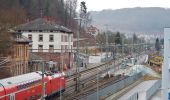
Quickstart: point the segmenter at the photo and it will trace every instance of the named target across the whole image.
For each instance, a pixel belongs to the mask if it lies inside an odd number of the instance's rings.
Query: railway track
[[[96,72],[99,72],[100,74],[101,71],[108,72],[106,71],[110,70],[111,66],[109,66],[113,64],[111,63],[117,64],[114,66],[116,66],[120,63],[118,62],[115,63],[113,59],[112,61],[110,61],[106,63],[102,64],[98,66],[96,66],[92,68],[84,70],[80,72],[80,79],[82,82],[88,79],[92,76],[96,74]],[[76,73],[74,74],[68,78],[67,77],[66,84],[67,84],[66,88],[68,88],[76,85],[75,81],[74,80],[76,77]],[[98,69],[100,69],[100,72],[99,71]]]
[[[88,88],[86,87],[91,87],[95,82],[96,84],[97,75],[96,77],[97,73],[95,72],[98,72],[100,73],[100,75],[105,73],[109,71],[110,69],[109,65],[110,66],[112,63],[116,63],[114,61],[110,61],[104,64],[102,64],[98,66],[94,67],[90,69],[85,70],[79,73],[81,74],[80,81],[81,86],[80,84],[81,91],[82,89],[84,90]],[[66,84],[67,84],[66,89],[67,90],[63,93],[62,97],[65,99],[66,99],[70,100],[67,98],[64,97],[69,97],[69,98],[73,95],[78,94],[75,92],[76,82],[75,83],[74,79],[76,76],[76,74],[73,75],[67,79]],[[60,100],[59,99],[59,97],[57,97],[54,99],[54,98],[50,100]],[[117,62],[116,66],[119,65],[119,62]],[[99,72],[98,67],[99,68],[101,69],[100,72]]]
[[[77,100],[81,98],[81,97],[88,96],[86,95],[96,90],[97,74],[97,72],[100,73],[99,76],[103,74],[103,73],[107,73],[111,68],[111,65],[115,64],[114,68],[115,68],[119,65],[120,65],[122,58],[118,59],[120,60],[115,61],[113,60],[92,68],[85,70],[84,70],[80,72],[81,76],[80,79],[80,90],[82,91],[75,92],[76,82],[75,83],[74,78],[76,78],[76,73],[72,75],[68,78],[67,79],[66,83],[67,87],[66,85],[66,90],[62,95],[62,99],[67,100]],[[105,80],[100,80],[99,88],[100,87],[107,87],[105,86],[109,85],[109,83],[118,81],[119,80],[112,81],[114,80],[114,76],[113,78],[103,79]],[[55,97],[55,99],[50,99],[53,100],[57,100],[61,99],[59,97]],[[101,69],[100,71],[97,69]]]
[[[94,80],[90,82],[92,83],[89,83],[82,88],[80,89],[82,90],[77,93],[74,93],[67,95],[66,94],[64,99],[67,100],[78,100],[88,95],[97,90],[97,82],[96,78],[94,79],[92,79]],[[108,85],[113,83],[113,81],[116,82],[118,81],[118,78],[112,77],[108,78],[100,79],[98,83],[99,87],[99,89],[102,88],[107,87],[105,86],[109,86]]]
[[[107,62],[106,62],[100,65],[87,69],[80,71],[80,73],[81,75],[88,72],[92,70],[95,70],[96,68],[100,68],[104,67],[108,65],[108,66],[112,64],[112,63],[116,63],[116,61],[112,60]],[[67,79],[67,81],[69,81],[76,77],[77,73],[76,75],[76,71],[74,74],[70,75]],[[118,61],[121,60],[120,58]]]
[[[115,64],[115,66],[116,66],[120,65],[121,61],[123,57],[122,56],[119,60],[115,61],[113,60],[102,64],[89,69],[84,70],[80,72],[81,76],[80,79],[81,87],[80,89],[84,91],[75,92],[76,82],[75,83],[74,78],[76,78],[76,73],[71,75],[67,78],[66,83],[66,90],[62,95],[62,99],[67,100],[71,100],[78,99],[78,97],[83,96],[84,94],[84,96],[89,93],[91,92],[89,91],[94,91],[96,88],[96,79],[97,79],[96,77],[98,69],[101,69],[100,74],[108,72],[110,69],[110,67],[108,66]],[[103,83],[101,79],[100,82],[99,87],[107,86],[106,83],[113,82],[113,80],[114,79],[110,78],[107,80],[103,80]],[[57,97],[55,97],[49,100],[58,100],[60,99],[59,96]],[[113,67],[115,68],[117,67]],[[84,77],[85,76],[87,77]]]

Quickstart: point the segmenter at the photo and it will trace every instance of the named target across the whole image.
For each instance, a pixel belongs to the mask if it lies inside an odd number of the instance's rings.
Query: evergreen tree
[[[155,47],[156,51],[160,51],[160,43],[158,38],[156,38],[155,45]]]
[[[133,37],[133,43],[137,43],[138,42],[138,38],[136,34],[134,32]]]
[[[115,44],[120,44],[121,45],[122,44],[121,39],[122,41],[120,34],[120,32],[117,32],[116,35],[115,40]]]

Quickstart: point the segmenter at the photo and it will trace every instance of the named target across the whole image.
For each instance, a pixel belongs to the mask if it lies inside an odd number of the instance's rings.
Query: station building
[[[44,66],[48,66],[48,64],[49,61],[53,61],[53,66],[55,70],[65,70],[71,67],[72,63],[72,54],[71,54],[73,46],[73,32],[69,29],[63,26],[56,24],[57,23],[53,20],[51,20],[43,18],[39,18],[24,24],[20,25],[14,28],[15,32],[22,33],[23,36],[28,38],[31,42],[32,41],[29,45],[30,55],[29,63],[30,71],[35,71],[40,70],[42,65],[39,64],[43,61],[47,64],[47,65]]]

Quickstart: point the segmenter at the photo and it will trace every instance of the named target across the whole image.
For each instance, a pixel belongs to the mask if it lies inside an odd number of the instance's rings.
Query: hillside
[[[164,27],[170,27],[170,9],[169,9],[154,7],[142,8],[138,7],[136,8],[127,8],[115,10],[110,10],[96,11],[92,11],[91,14],[93,20],[92,24],[96,26],[100,29],[102,29],[106,30],[106,25],[110,25],[108,27],[108,29],[115,31],[118,31],[132,33],[136,32],[153,33],[162,33]]]

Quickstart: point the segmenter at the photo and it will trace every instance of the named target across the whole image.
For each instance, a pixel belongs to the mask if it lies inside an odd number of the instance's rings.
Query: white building
[[[162,69],[162,88],[161,86],[162,94],[162,100],[169,100],[170,96],[170,83],[169,85],[170,79],[170,28],[164,28],[164,57]]]
[[[95,27],[91,25],[90,27],[87,27],[87,32],[92,35],[95,36],[99,34],[99,29],[98,29]]]
[[[33,52],[59,52],[60,54],[61,50],[64,52],[72,49],[73,45],[73,35],[72,31],[63,26],[58,25],[54,22],[41,18],[34,20],[28,23],[15,27],[14,30],[18,32],[21,32],[23,35],[31,40],[32,40],[32,44],[30,44],[30,48],[32,51]]]

